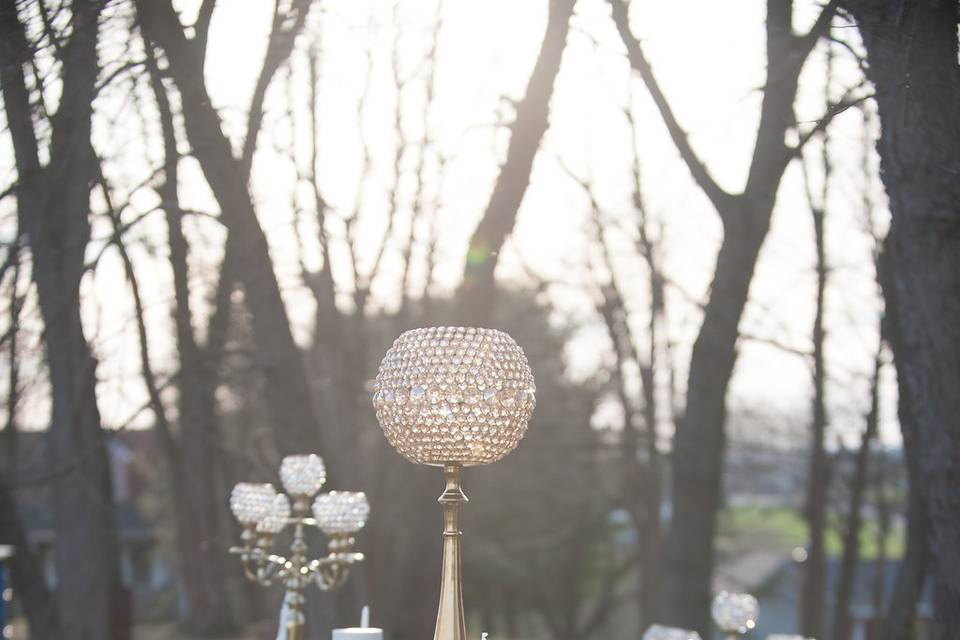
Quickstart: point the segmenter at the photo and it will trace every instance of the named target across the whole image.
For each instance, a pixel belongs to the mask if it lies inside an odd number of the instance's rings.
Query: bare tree
[[[897,365],[911,414],[903,424],[916,429],[911,435],[905,430],[912,484],[923,488],[933,573],[935,613],[931,637],[940,640],[953,637],[960,626],[960,496],[955,489],[960,482],[960,393],[960,251],[960,236],[953,231],[960,225],[960,185],[956,178],[960,165],[960,124],[956,116],[960,102],[957,25],[960,11],[955,1],[892,3],[869,0],[850,0],[843,3],[856,20],[868,54],[868,77],[876,86],[876,98],[882,126],[878,147],[892,219],[888,246],[894,257],[887,292],[896,296],[899,331]]]
[[[33,117],[35,111],[23,68],[32,63],[32,50],[14,0],[5,0],[0,6],[0,81],[18,175],[17,196],[19,227],[24,232],[33,262],[32,272],[43,319],[47,363],[52,392],[52,419],[46,436],[49,464],[56,472],[50,485],[55,516],[58,613],[61,621],[70,621],[60,636],[67,639],[126,637],[122,622],[116,531],[106,446],[96,399],[96,361],[84,334],[80,312],[79,289],[84,270],[84,254],[90,234],[90,187],[96,176],[96,162],[90,138],[92,109],[98,73],[97,48],[100,14],[106,2],[77,1],[70,4],[72,33],[66,41],[55,45],[61,68],[62,95],[56,113],[50,117],[49,159],[45,164]]]
[[[796,124],[793,108],[800,71],[820,36],[828,30],[837,2],[826,5],[808,33],[796,35],[793,27],[793,2],[770,2],[767,6],[766,31],[767,76],[763,94],[755,146],[744,191],[734,194],[722,189],[692,147],[654,75],[641,46],[631,31],[628,6],[624,0],[610,0],[614,23],[626,48],[629,61],[646,85],[674,143],[693,178],[718,213],[724,230],[702,323],[690,359],[685,411],[678,420],[672,451],[673,518],[666,544],[660,619],[708,633],[710,626],[709,609],[717,510],[719,505],[725,438],[726,394],[737,356],[738,329],[759,253],[768,231],[779,185],[785,170],[801,147],[786,144],[786,135]],[[813,135],[813,131],[801,136],[801,145]],[[824,118],[816,131],[830,119]]]

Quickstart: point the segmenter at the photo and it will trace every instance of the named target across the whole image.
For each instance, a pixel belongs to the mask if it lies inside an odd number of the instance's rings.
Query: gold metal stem
[[[286,640],[305,640],[305,618],[303,610],[304,600],[302,590],[294,589],[289,589],[286,593],[284,602],[288,608],[286,614],[287,616],[284,622]]]
[[[462,505],[468,501],[460,486],[462,466],[457,464],[448,464],[443,467],[447,486],[437,501],[442,505],[444,522],[442,568],[439,605],[434,640],[467,640],[462,593],[461,564],[461,532],[459,526],[459,519]]]
[[[305,586],[305,574],[302,570],[307,563],[306,553],[307,547],[304,534],[303,519],[309,508],[308,500],[304,497],[298,497],[294,502],[293,509],[296,519],[291,549],[289,572],[286,577],[286,590],[284,600],[286,611],[284,623],[287,640],[305,640],[305,618],[304,609],[305,599],[303,594]]]

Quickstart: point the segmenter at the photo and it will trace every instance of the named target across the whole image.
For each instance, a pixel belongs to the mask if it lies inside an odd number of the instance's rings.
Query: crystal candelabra
[[[729,640],[735,640],[746,634],[755,627],[758,619],[759,610],[758,603],[755,597],[746,593],[732,593],[725,591],[721,591],[715,597],[712,603],[711,612],[713,619],[716,624]]]
[[[353,552],[354,534],[364,526],[369,513],[369,506],[364,492],[333,491],[316,495],[326,480],[325,465],[318,455],[294,455],[283,458],[280,469],[280,478],[286,493],[277,492],[271,484],[238,483],[230,496],[231,511],[243,527],[241,546],[231,548],[230,552],[240,556],[246,577],[263,586],[282,584],[285,588],[281,622],[288,640],[303,640],[305,631],[304,590],[313,581],[323,591],[334,589],[344,583],[353,564],[363,559],[363,554]],[[306,527],[318,527],[328,538],[328,554],[322,558],[312,559],[307,556]],[[288,558],[271,553],[274,538],[290,525],[294,528]]]
[[[462,596],[459,519],[462,506],[467,500],[459,484],[463,467],[495,462],[514,449],[524,435],[535,405],[535,388],[532,373],[522,350],[510,336],[498,330],[457,327],[431,327],[406,331],[395,341],[382,360],[374,385],[373,402],[378,420],[390,444],[412,463],[443,467],[447,486],[440,497],[444,521],[441,585],[434,640],[466,640]]]

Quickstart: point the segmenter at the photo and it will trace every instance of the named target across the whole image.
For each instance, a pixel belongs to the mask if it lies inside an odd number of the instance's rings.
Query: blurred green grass
[[[718,549],[722,552],[734,554],[757,549],[772,550],[782,550],[788,553],[795,547],[807,545],[808,538],[806,524],[797,510],[786,507],[772,506],[738,506],[724,509],[720,514],[719,523]],[[860,557],[864,560],[875,560],[879,555],[878,524],[874,519],[864,518],[860,533]],[[886,537],[886,558],[893,559],[902,557],[905,546],[905,532],[902,523],[893,521]],[[828,524],[825,543],[827,555],[839,558],[843,547],[841,530],[842,522],[841,518],[831,518]]]

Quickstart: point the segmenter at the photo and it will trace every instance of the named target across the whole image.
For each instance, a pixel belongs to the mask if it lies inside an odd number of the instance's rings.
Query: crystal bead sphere
[[[290,503],[288,497],[284,494],[280,493],[276,493],[268,506],[264,515],[257,524],[257,532],[275,534],[283,530],[288,523],[291,511]]]
[[[671,627],[654,624],[648,628],[642,637],[642,640],[701,640],[700,636],[697,632],[680,628]]]
[[[249,526],[258,524],[267,513],[277,492],[271,484],[246,483],[242,482],[237,484],[232,490],[230,500],[231,511],[240,523]]]
[[[391,445],[406,458],[415,463],[441,466],[450,462],[467,466],[496,462],[514,449],[523,437],[536,403],[534,378],[523,351],[508,334],[494,329],[458,327],[429,327],[410,330],[400,335],[383,358],[374,384],[373,403],[378,421]]]
[[[370,509],[365,492],[331,491],[317,496],[312,507],[317,526],[327,535],[350,534],[360,530],[365,525]]]
[[[312,496],[317,493],[326,481],[326,474],[325,465],[322,458],[314,454],[308,455],[290,455],[283,458],[280,469],[280,476],[284,489],[293,496]]]
[[[719,628],[725,632],[743,634],[755,627],[758,619],[758,602],[754,596],[744,593],[733,593],[721,590],[715,597],[712,603],[711,610],[712,617]]]

